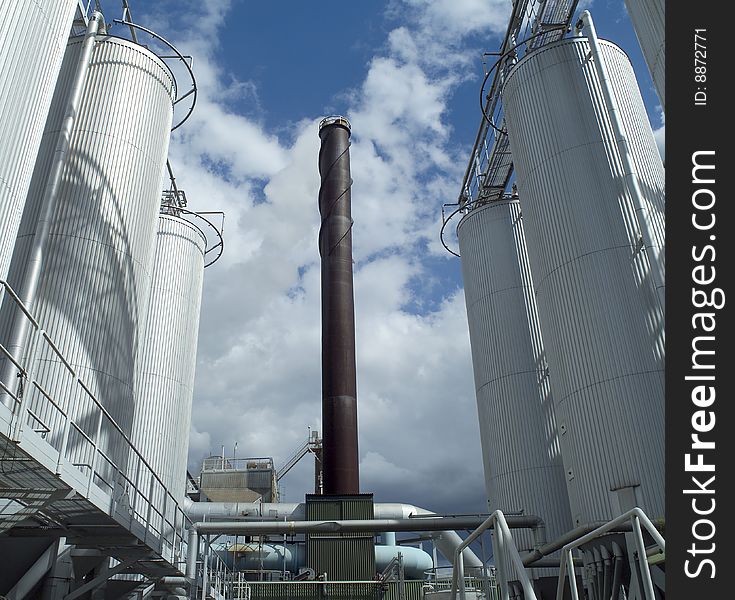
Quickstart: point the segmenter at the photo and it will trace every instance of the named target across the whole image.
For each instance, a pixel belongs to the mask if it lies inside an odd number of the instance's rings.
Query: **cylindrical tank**
[[[134,444],[175,499],[183,499],[185,490],[187,458],[204,263],[205,239],[198,227],[180,217],[163,214],[159,218],[158,231],[156,237],[148,315],[142,350],[137,363],[136,397],[141,399],[137,405],[133,438]]]
[[[546,46],[524,57],[510,72],[503,91],[503,103],[522,207],[529,259],[545,343],[568,490],[575,524],[609,519],[635,503],[655,518],[664,515],[664,327],[662,309],[650,278],[647,254],[641,251],[640,233],[595,69],[589,58],[590,48],[586,38],[571,38]],[[628,56],[611,42],[600,42],[613,91],[616,97],[646,209],[637,218],[649,218],[656,242],[662,250],[664,243],[664,173]]]
[[[136,362],[148,304],[151,262],[172,118],[173,79],[167,67],[152,52],[132,42],[109,36],[97,36],[56,204],[33,312],[83,380],[128,437],[131,433],[135,408],[134,385]],[[46,125],[10,269],[10,284],[16,286],[22,282],[60,127],[81,44],[81,37],[69,41]],[[82,430],[90,437],[96,437],[97,417],[88,400],[48,347],[44,347],[32,366],[36,378],[64,410],[68,410]],[[95,460],[100,473],[114,475],[113,463],[124,469],[128,453],[120,433],[103,419],[98,443],[110,461],[94,457],[91,444],[76,430],[70,431],[69,447],[79,449],[72,462],[89,465]],[[59,448],[61,433],[60,413],[39,393],[28,398],[28,404],[49,430],[45,440]],[[3,320],[4,339],[11,326],[6,309]]]
[[[249,543],[245,544],[225,544],[213,546],[213,554],[223,560],[228,567],[235,570],[248,570],[255,571],[259,569],[277,571],[284,569],[294,574],[306,565],[305,550],[303,544],[290,544],[285,547],[281,544],[268,544]],[[434,566],[432,557],[421,549],[410,546],[385,545],[375,545],[375,564],[376,572],[381,573],[400,552],[402,556],[404,574],[407,579],[425,579],[427,573]]]
[[[665,0],[624,0],[647,64],[662,106],[665,107]]]
[[[463,217],[458,229],[483,455],[486,488],[491,510],[500,509],[508,513],[520,511],[542,517],[546,524],[548,540],[554,539],[572,528],[570,511],[544,351],[528,260],[521,210],[518,199],[504,199],[473,209]],[[533,540],[530,531],[518,530],[513,535],[520,550],[533,549]]]
[[[40,142],[78,0],[37,0],[31,3],[7,1],[0,2],[0,211],[0,279],[6,279],[17,233]]]

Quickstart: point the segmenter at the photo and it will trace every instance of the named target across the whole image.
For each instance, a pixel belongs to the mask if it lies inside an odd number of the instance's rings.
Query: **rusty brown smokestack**
[[[326,495],[359,494],[359,471],[357,429],[355,342],[352,253],[351,184],[349,149],[351,129],[347,118],[335,116],[324,119],[319,126],[320,139],[319,168],[321,183],[319,194],[319,207],[321,218],[319,245],[321,260],[322,336],[322,376],[323,490]]]

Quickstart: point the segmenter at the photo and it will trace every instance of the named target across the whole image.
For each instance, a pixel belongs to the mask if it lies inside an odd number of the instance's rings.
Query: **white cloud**
[[[487,33],[504,33],[506,28],[511,8],[511,0],[404,0],[404,4],[411,6],[415,9],[421,28],[441,38],[461,38],[467,34],[481,31]]]

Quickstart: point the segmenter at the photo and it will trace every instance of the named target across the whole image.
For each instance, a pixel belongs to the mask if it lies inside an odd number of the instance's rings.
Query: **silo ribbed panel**
[[[136,396],[138,400],[134,430],[134,444],[176,499],[183,498],[185,490],[187,461],[204,263],[205,240],[200,230],[190,223],[178,217],[161,215],[157,233],[146,331],[137,369]]]
[[[523,212],[529,257],[545,341],[573,519],[576,524],[609,519],[621,511],[615,489],[634,486],[637,503],[653,517],[664,515],[664,382],[663,315],[650,279],[647,253],[638,250],[639,236],[634,209],[625,187],[620,160],[586,38],[572,38],[534,51],[515,66],[504,86],[503,101]],[[622,51],[610,42],[600,42],[647,207],[639,217],[649,219],[658,242],[663,249],[664,229],[663,171],[631,65]]]
[[[624,0],[647,64],[662,106],[665,106],[665,0]]]
[[[552,400],[527,254],[521,209],[518,200],[503,200],[474,209],[461,220],[458,231],[470,335],[486,484],[491,510],[500,509],[508,513],[520,511],[542,517],[546,523],[548,540],[554,539],[572,528],[571,518]],[[534,548],[531,532],[519,530],[513,533],[520,550]]]
[[[159,58],[141,46],[114,37],[98,36],[88,73],[53,216],[33,312],[101,403],[105,406],[127,436],[131,433],[135,408],[134,388],[135,368],[148,302],[151,262],[172,118],[172,77]],[[60,128],[81,45],[80,37],[69,42],[42,142],[11,266],[10,281],[16,287],[22,281]],[[54,355],[45,350],[34,367],[41,383],[78,421],[87,433],[93,433],[94,424],[79,406],[79,392]],[[105,427],[101,446],[120,467],[127,457],[120,435]],[[52,430],[46,438],[54,444],[61,432],[57,415],[44,400],[31,407]]]
[[[45,123],[78,0],[38,0],[27,2],[4,0],[0,5],[0,279],[6,278],[21,217]]]

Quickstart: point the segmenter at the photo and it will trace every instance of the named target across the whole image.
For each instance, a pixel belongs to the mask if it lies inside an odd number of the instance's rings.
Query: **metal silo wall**
[[[137,370],[136,395],[138,399],[133,438],[136,447],[158,475],[176,500],[184,497],[187,459],[204,263],[205,240],[200,230],[189,222],[174,216],[160,215],[156,237],[147,323]]]
[[[540,516],[545,520],[548,540],[552,540],[572,528],[570,511],[544,351],[528,261],[520,204],[517,199],[494,202],[473,210],[462,219],[458,228],[466,304],[467,308],[487,491],[491,510],[517,511]],[[533,549],[531,532],[518,530],[513,533],[519,549]]]
[[[611,490],[635,487],[635,502],[655,518],[664,515],[664,347],[663,314],[650,279],[647,255],[638,250],[639,235],[632,204],[624,186],[622,169],[586,38],[573,38],[536,50],[516,65],[505,84],[503,101],[523,211],[528,251],[545,342],[573,520],[577,524],[607,519],[619,513],[628,501]],[[664,232],[663,171],[631,65],[622,51],[610,42],[600,42],[639,178],[646,209],[638,217],[650,219],[657,243],[663,248]]]
[[[0,5],[0,279],[6,279],[20,221],[44,126],[78,0],[37,0],[33,2],[22,2],[3,0]]]
[[[660,100],[662,105],[665,106],[665,0],[625,0],[625,3]]]
[[[171,126],[173,81],[167,68],[151,52],[129,41],[98,35],[88,73],[55,208],[36,299],[33,309],[36,317],[126,435],[131,435],[135,407],[134,388],[135,368],[148,302],[152,253]],[[69,41],[42,141],[10,269],[9,282],[17,287],[22,280],[65,108],[81,45],[81,37]],[[54,355],[45,349],[34,365],[40,382],[90,435],[95,421],[78,405],[80,392]],[[107,426],[102,431],[101,446],[115,464],[123,468],[129,452],[119,434]],[[59,416],[45,401],[31,407],[51,429],[47,438],[53,443],[60,434]],[[80,463],[91,459],[88,455],[75,457]],[[8,330],[7,310],[2,329]]]

